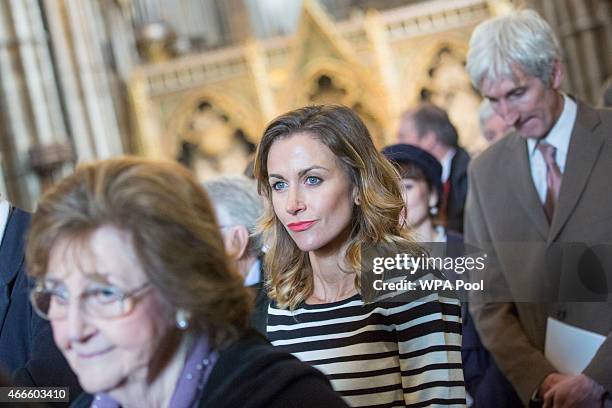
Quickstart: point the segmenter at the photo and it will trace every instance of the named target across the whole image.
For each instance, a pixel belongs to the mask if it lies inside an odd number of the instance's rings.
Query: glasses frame
[[[89,317],[108,320],[122,317],[130,313],[133,309],[135,302],[131,303],[129,307],[125,307],[125,301],[135,298],[141,294],[145,293],[153,285],[149,280],[140,286],[126,292],[124,292],[120,289],[116,289],[122,294],[113,302],[120,302],[122,311],[119,315],[110,317],[97,316],[87,312],[87,308],[80,305],[84,298],[86,292],[82,291],[77,297],[79,304],[79,308],[83,313]],[[50,293],[51,291],[45,288],[43,281],[38,281],[32,290],[30,291],[29,298],[31,304],[36,313],[42,318],[48,321],[59,321],[67,319],[67,315],[60,318],[51,318],[42,311],[38,306],[35,300],[35,296],[39,293],[45,292]],[[70,306],[70,297],[68,297],[66,306]]]

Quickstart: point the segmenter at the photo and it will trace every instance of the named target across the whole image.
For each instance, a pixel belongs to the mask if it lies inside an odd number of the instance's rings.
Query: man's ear
[[[564,70],[563,65],[560,60],[555,60],[553,64],[553,69],[551,75],[551,88],[556,90],[560,88],[564,75]]]
[[[227,254],[232,260],[236,261],[241,259],[246,255],[249,239],[249,234],[245,225],[236,225],[235,226],[227,227],[224,232],[224,242]]]

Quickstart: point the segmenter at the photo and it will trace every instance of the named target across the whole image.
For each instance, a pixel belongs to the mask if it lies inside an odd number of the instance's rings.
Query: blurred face
[[[147,285],[148,280],[135,254],[128,233],[111,226],[98,228],[92,235],[88,244],[82,245],[64,239],[56,243],[51,252],[46,278],[46,285],[55,287],[58,293],[65,293],[69,300],[66,318],[51,321],[55,341],[79,379],[82,386],[89,393],[114,391],[127,383],[146,381],[153,358],[160,355],[160,344],[173,325],[168,317],[167,308],[156,290]],[[90,316],[91,312],[84,313],[85,298],[80,294],[89,293],[89,302],[95,305],[104,304],[110,293],[118,289],[125,293],[144,286],[143,290],[130,299],[132,306],[130,312],[120,317],[106,318]]]
[[[438,141],[435,133],[431,131],[426,132],[420,137],[414,122],[411,118],[406,118],[401,121],[399,130],[398,131],[398,143],[401,143],[413,145],[425,150],[432,154],[438,145]]]
[[[514,126],[517,132],[521,137],[539,139],[545,137],[559,117],[563,107],[563,101],[559,88],[562,79],[560,64],[556,64],[552,76],[550,85],[546,86],[541,79],[527,74],[518,65],[514,70],[514,77],[502,77],[494,80],[484,79],[480,91],[490,102],[493,109],[508,126]]]
[[[398,132],[398,143],[409,144],[419,146],[419,141],[420,141],[418,132],[412,119],[407,118],[400,121],[400,126]]]
[[[495,113],[493,113],[483,124],[482,128],[483,136],[489,143],[493,143],[500,139],[504,136],[509,133],[513,126],[507,124],[500,116]]]
[[[270,148],[267,162],[270,185],[272,189],[272,204],[276,215],[296,244],[303,251],[316,251],[325,252],[338,250],[347,238],[354,206],[356,202],[356,188],[352,187],[345,170],[328,147],[307,133],[301,133],[276,141]]]
[[[437,198],[435,192],[430,191],[427,181],[408,178],[402,178],[402,191],[404,200],[406,207],[406,221],[409,226],[415,228],[419,226],[430,217],[429,208],[435,204]]]

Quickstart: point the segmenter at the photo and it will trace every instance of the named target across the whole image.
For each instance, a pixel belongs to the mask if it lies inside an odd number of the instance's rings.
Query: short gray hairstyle
[[[470,41],[466,67],[473,85],[479,90],[484,79],[493,80],[502,77],[514,77],[513,65],[518,65],[529,75],[539,78],[547,87],[550,83],[555,61],[561,61],[561,53],[558,40],[549,24],[535,11],[526,9],[484,21],[474,29]]]
[[[243,176],[234,176],[232,177],[219,177],[203,183],[205,189],[215,208],[217,215],[218,222],[223,226],[244,225],[247,229],[249,233],[249,241],[247,250],[250,255],[256,256],[261,252],[262,244],[261,236],[255,233],[255,229],[258,218],[263,214],[263,204],[261,196],[258,195],[257,188],[255,181]]]

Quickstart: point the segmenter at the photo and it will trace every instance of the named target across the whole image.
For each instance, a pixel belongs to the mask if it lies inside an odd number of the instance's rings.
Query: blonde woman
[[[268,311],[268,335],[273,345],[291,353],[326,373],[333,386],[351,406],[390,407],[440,405],[465,405],[465,395],[460,354],[461,338],[460,307],[456,300],[444,298],[434,293],[412,302],[364,302],[362,284],[373,271],[361,271],[360,264],[363,249],[386,243],[411,251],[414,247],[399,223],[403,202],[399,187],[399,176],[375,147],[365,126],[354,112],[343,106],[312,106],[292,111],[274,120],[265,131],[256,154],[255,173],[260,189],[270,204],[262,220],[262,229],[269,247],[265,259],[270,295],[273,301]]]

